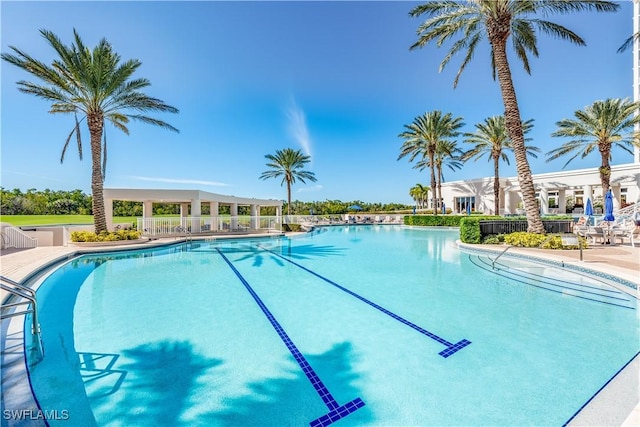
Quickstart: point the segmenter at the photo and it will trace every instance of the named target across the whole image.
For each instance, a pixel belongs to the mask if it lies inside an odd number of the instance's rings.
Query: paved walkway
[[[640,357],[636,357],[569,425],[597,425],[640,426],[640,407],[638,394],[640,387]],[[619,277],[634,283],[636,287],[635,295],[639,297],[640,279],[640,247],[632,247],[628,245],[592,245],[581,254],[584,260],[580,261],[580,250],[557,251],[534,249],[510,248],[508,252],[543,258],[574,265]],[[22,250],[5,250],[0,253],[0,274],[19,283],[44,267],[75,256],[80,253],[101,252],[124,249],[121,247],[69,247],[44,247]],[[19,322],[11,322],[13,326],[3,331],[4,335],[2,342],[3,356],[3,393],[4,407],[29,408],[33,404],[27,384],[20,385],[15,378],[19,377],[25,378],[25,366],[16,359],[23,353],[12,343],[23,341],[15,337],[21,333],[14,328]],[[157,246],[178,242],[173,239],[162,239],[135,245],[127,245],[126,249]],[[505,248],[493,245],[469,245],[473,247],[500,252]],[[634,408],[625,421],[621,421],[630,409],[625,409],[625,414],[620,414],[621,401],[626,401],[624,408]],[[4,301],[6,294],[4,290],[0,297]],[[13,402],[7,401],[10,395]],[[18,426],[22,423],[9,423]],[[252,235],[242,237],[256,237]]]

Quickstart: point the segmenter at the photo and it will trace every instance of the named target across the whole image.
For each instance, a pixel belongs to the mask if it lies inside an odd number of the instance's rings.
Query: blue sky
[[[417,116],[436,109],[463,117],[467,133],[486,117],[504,112],[498,85],[491,77],[488,43],[482,44],[454,91],[452,83],[460,63],[456,57],[441,74],[437,68],[447,50],[432,46],[409,52],[421,20],[408,17],[408,12],[417,2],[1,2],[1,52],[13,45],[49,64],[55,56],[38,29],[49,29],[70,44],[74,27],[89,47],[105,37],[124,60],[137,57],[143,63],[135,77],[146,77],[152,82],[146,93],[180,109],[179,115],[158,115],[181,131],[177,134],[140,123],[131,123],[129,137],[108,125],[108,165],[105,187],[161,188],[186,188],[247,197],[286,199],[286,190],[278,180],[259,180],[259,175],[267,169],[265,155],[287,147],[302,150],[313,158],[307,169],[317,174],[318,182],[294,185],[292,198],[305,201],[327,200],[412,203],[407,191],[417,183],[429,184],[428,171],[416,171],[406,159],[396,161],[402,141],[397,135]],[[539,57],[531,60],[532,76],[526,74],[510,49],[512,71],[523,119],[535,118],[531,144],[541,147],[543,155],[529,161],[534,174],[562,169],[564,159],[546,163],[544,154],[564,141],[550,136],[557,122],[599,99],[632,97],[632,53],[617,54],[616,50],[632,32],[632,3],[628,0],[617,13],[553,16],[548,19],[565,25],[585,39],[587,48],[539,35]],[[18,92],[15,81],[32,80],[28,74],[5,62],[1,63],[1,184],[4,188],[70,190],[78,188],[90,193],[90,166],[87,129],[83,128],[85,159],[79,162],[76,149],[69,151],[63,165],[59,161],[62,145],[73,125],[73,116],[48,114],[49,103]],[[445,171],[445,181],[492,176],[492,164],[481,158],[454,172]],[[599,155],[594,153],[583,161],[572,161],[568,169],[600,166]],[[630,163],[633,156],[614,150],[614,163]],[[501,166],[501,176],[515,175],[514,160]],[[459,146],[467,147],[460,137]]]

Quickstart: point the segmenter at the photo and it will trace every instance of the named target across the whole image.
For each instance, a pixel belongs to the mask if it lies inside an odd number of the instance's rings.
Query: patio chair
[[[619,238],[621,244],[623,244],[625,238],[628,238],[632,247],[636,247],[636,242],[640,242],[640,227],[634,225],[626,228],[614,228],[612,231],[611,237],[614,241]]]
[[[592,227],[587,231],[586,236],[589,240],[590,239],[592,244],[595,244],[599,242],[604,244],[605,242],[605,235],[604,228],[599,226],[595,226],[597,227]]]

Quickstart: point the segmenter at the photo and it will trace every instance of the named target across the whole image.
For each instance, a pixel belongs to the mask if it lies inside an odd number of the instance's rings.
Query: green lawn
[[[18,227],[21,226],[36,226],[59,225],[72,225],[93,224],[93,215],[0,215],[0,222],[6,222]],[[113,224],[124,223],[132,223],[136,221],[136,217],[113,217]]]

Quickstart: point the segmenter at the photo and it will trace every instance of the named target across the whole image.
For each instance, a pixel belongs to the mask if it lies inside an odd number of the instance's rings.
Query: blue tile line
[[[329,410],[329,412],[321,417],[310,422],[310,426],[315,427],[322,427],[327,426],[366,405],[359,397],[343,405],[339,405],[310,365],[301,353],[276,319],[246,280],[219,248],[216,248],[216,250],[233,271],[246,288],[272,325],[310,382]]]
[[[464,339],[454,344],[405,319],[352,291],[323,276],[288,258],[269,249],[257,244],[258,247],[306,271],[328,283],[364,302],[382,312],[406,325],[428,337],[448,347],[437,354],[443,357],[447,358],[471,343],[469,340]]]
[[[614,306],[629,309],[633,309],[635,308],[623,305],[610,302],[603,301],[592,298],[587,297],[573,294],[565,293],[559,290],[552,289],[532,283],[529,283],[523,280],[518,280],[513,277],[509,275],[503,274],[498,273],[500,272],[491,271],[496,275],[514,280],[527,285],[536,287],[541,289],[560,294],[573,297],[587,300],[595,302]],[[473,261],[470,254],[469,259],[471,263],[485,270],[492,271],[482,266]],[[567,288],[580,292],[587,292],[585,291],[581,291],[571,288]],[[605,297],[607,296],[600,295],[599,296]],[[630,300],[624,300],[628,302]]]

